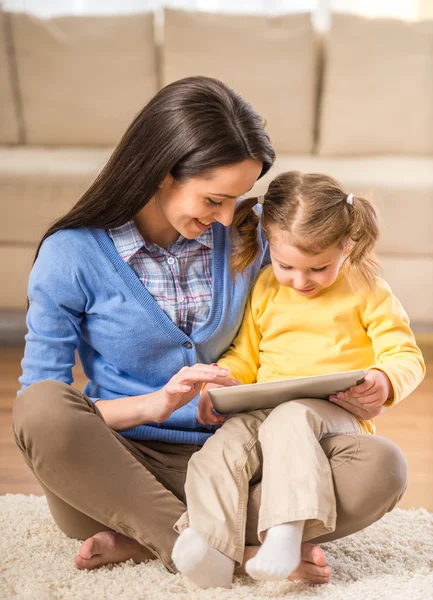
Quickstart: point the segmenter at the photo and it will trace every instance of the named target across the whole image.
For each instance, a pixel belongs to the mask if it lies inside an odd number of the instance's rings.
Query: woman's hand
[[[148,403],[152,402],[152,421],[161,423],[168,419],[173,412],[186,404],[196,397],[204,383],[210,383],[214,384],[218,387],[236,385],[238,382],[230,378],[228,370],[222,369],[215,364],[209,365],[199,363],[191,367],[184,367],[174,376],[170,380],[162,389],[149,396],[145,397],[143,405],[146,403],[146,414],[150,407]]]
[[[228,377],[229,371],[221,369],[216,365],[197,364],[192,367],[185,367],[175,374],[163,388],[153,393],[110,400],[98,400],[97,405],[106,424],[111,428],[117,431],[121,431],[151,422],[161,423],[168,419],[175,410],[188,403],[199,393],[203,383],[213,382],[219,385],[228,386],[236,384],[235,380]]]
[[[385,401],[392,397],[393,391],[391,383],[389,379],[382,371],[371,369],[367,373],[363,383],[352,387],[348,390],[329,397],[329,400],[337,404],[351,413],[358,418],[364,420],[369,420],[381,414],[384,410],[383,405]]]

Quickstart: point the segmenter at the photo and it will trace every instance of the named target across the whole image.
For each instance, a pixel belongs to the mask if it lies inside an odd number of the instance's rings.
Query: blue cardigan
[[[110,399],[151,393],[161,388],[184,366],[192,366],[197,362],[214,363],[228,347],[239,329],[247,297],[267,251],[267,242],[261,237],[259,255],[242,276],[233,281],[229,263],[232,246],[228,229],[216,222],[213,226],[214,237],[211,309],[207,320],[189,336],[177,327],[161,309],[130,267],[120,257],[106,230],[85,228],[62,230],[44,241],[29,280],[29,301],[25,354],[22,362],[21,391],[36,381],[51,379],[72,383],[72,369],[77,348],[88,382],[83,392],[93,399]],[[175,412],[162,424],[151,423],[121,432],[125,437],[137,440],[156,440],[174,443],[203,444],[216,427],[200,425],[196,419],[197,398]]]

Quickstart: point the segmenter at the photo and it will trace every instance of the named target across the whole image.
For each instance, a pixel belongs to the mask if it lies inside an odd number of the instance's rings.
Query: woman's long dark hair
[[[104,168],[94,182],[70,211],[51,225],[43,236],[36,253],[35,261],[44,240],[58,231],[68,228],[92,227],[106,229],[123,225],[134,217],[156,193],[158,186],[169,173],[178,181],[204,175],[206,171],[222,166],[241,162],[250,158],[264,163],[260,177],[270,169],[275,158],[275,153],[263,125],[263,120],[244,99],[223,83],[215,79],[204,77],[189,77],[172,83],[159,91],[135,118],[123,136]]]

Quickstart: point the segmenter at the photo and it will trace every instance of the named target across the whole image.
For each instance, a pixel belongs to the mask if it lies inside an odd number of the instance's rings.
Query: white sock
[[[198,532],[191,528],[187,528],[181,533],[174,546],[172,554],[172,559],[180,573],[186,576],[194,583],[203,589],[217,587],[230,588],[232,583],[235,564],[233,560],[211,546],[207,540]]]
[[[245,566],[246,571],[252,578],[260,580],[284,580],[299,566],[301,559],[301,547],[304,524],[304,521],[295,521],[295,522],[280,524],[269,529],[264,542],[260,548],[256,556],[248,561]]]

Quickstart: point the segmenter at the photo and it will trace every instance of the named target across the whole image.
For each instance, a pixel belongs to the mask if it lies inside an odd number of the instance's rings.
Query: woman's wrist
[[[151,422],[158,422],[164,415],[160,394],[161,390],[156,392],[144,395],[118,398],[110,400],[99,400],[95,403],[102,415],[106,424],[111,428],[117,431],[120,431],[136,427]]]
[[[167,420],[173,411],[170,408],[167,402],[165,402],[165,390],[163,388],[152,393],[140,396],[140,399],[137,405],[137,418],[142,420],[144,422],[150,422],[161,423]]]

